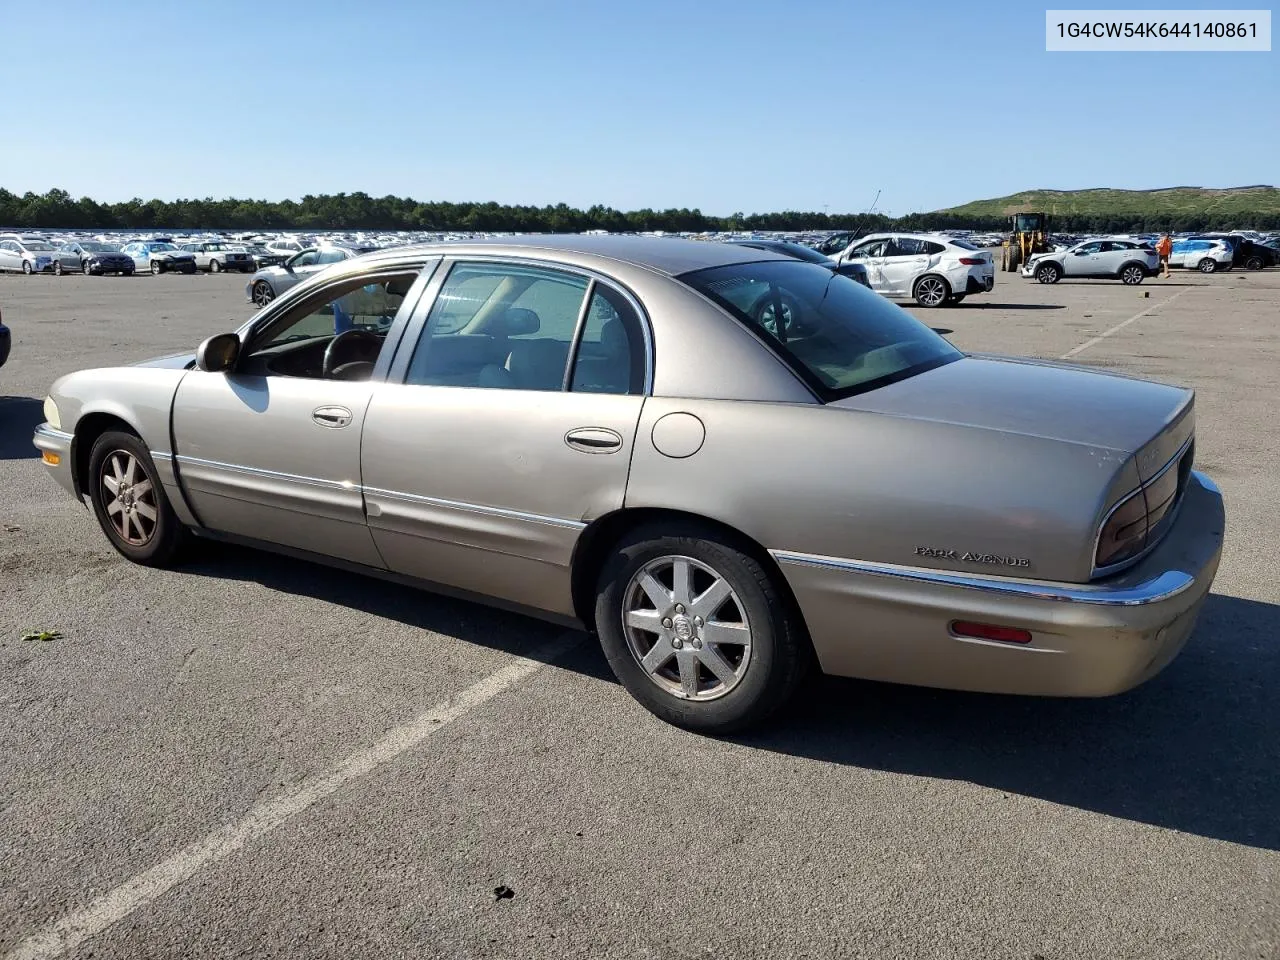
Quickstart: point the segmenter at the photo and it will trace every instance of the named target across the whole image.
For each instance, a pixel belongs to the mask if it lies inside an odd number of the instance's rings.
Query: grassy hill
[[[1176,187],[1148,190],[1126,190],[1103,188],[1068,191],[1035,189],[999,198],[975,201],[936,213],[977,218],[1006,218],[1012,213],[1041,211],[1054,215],[1104,215],[1146,218],[1200,216],[1232,219],[1244,226],[1260,216],[1280,217],[1280,187],[1259,185],[1233,188]]]

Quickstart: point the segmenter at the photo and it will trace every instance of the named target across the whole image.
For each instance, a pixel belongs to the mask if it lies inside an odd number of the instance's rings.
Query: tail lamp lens
[[[973,266],[985,264],[986,260],[979,258],[973,258],[963,257],[958,260],[963,265]]]
[[[1147,506],[1144,494],[1140,491],[1132,495],[1111,513],[1105,522],[1099,536],[1094,565],[1099,568],[1110,566],[1135,556],[1142,551],[1146,542],[1148,527]]]

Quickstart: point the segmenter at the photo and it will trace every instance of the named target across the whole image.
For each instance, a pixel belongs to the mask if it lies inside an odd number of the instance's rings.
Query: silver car
[[[283,264],[265,267],[256,271],[245,287],[246,300],[260,307],[267,305],[284,292],[302,281],[332,265],[368,252],[371,248],[335,246],[312,248],[293,254]]]
[[[964,354],[893,304],[824,266],[736,245],[626,236],[552,236],[399,248],[348,261],[305,280],[236,331],[210,337],[192,354],[68,375],[54,382],[35,441],[56,481],[90,504],[108,540],[129,560],[156,566],[174,562],[191,534],[246,543],[509,606],[594,631],[621,683],[657,716],[694,730],[731,731],[760,720],[789,698],[811,665],[833,674],[940,687],[1039,695],[1102,696],[1128,689],[1160,671],[1186,643],[1218,567],[1224,532],[1223,500],[1211,480],[1193,470],[1195,413],[1192,391],[1061,364]]]
[[[62,250],[43,238],[10,233],[0,235],[0,271],[20,272],[25,274],[42,273],[59,274],[82,271],[81,260],[78,254]]]
[[[181,250],[172,242],[160,240],[131,242],[122,248],[122,252],[133,259],[138,270],[148,271],[157,275],[164,272],[178,272],[194,274],[197,270],[194,254]]]
[[[201,241],[186,243],[181,246],[182,250],[193,254],[197,269],[216,273],[226,270],[248,273],[253,272],[255,268],[254,259],[243,246],[221,241]]]
[[[1139,285],[1147,277],[1156,275],[1160,266],[1159,256],[1153,247],[1128,240],[1112,239],[1086,241],[1065,249],[1033,255],[1021,268],[1023,278],[1035,278],[1039,283],[1052,284],[1064,278],[1115,278],[1127,285]]]

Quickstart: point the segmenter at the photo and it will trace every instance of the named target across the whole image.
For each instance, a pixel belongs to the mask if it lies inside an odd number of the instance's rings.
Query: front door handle
[[[595,454],[616,452],[622,448],[623,442],[621,435],[611,429],[595,427],[586,427],[569,431],[564,438],[567,445],[571,448],[581,452]]]
[[[313,411],[312,418],[314,422],[324,427],[335,428],[345,427],[351,423],[353,418],[350,410],[341,406],[323,406]]]

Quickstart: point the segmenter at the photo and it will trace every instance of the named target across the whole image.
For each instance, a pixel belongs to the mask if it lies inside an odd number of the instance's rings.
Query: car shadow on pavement
[[[997,303],[985,301],[967,302],[948,305],[947,309],[960,311],[979,310],[996,310],[1023,311],[1058,310],[1065,309],[1065,305],[1058,304]]]
[[[5,396],[0,398],[0,460],[32,459],[41,456],[32,442],[33,431],[44,420],[42,401],[34,398]]]
[[[1188,647],[1161,675],[1129,693],[1104,699],[1046,699],[960,693],[824,677],[774,724],[734,741],[799,757],[877,770],[966,781],[988,788],[1253,847],[1280,850],[1280,605],[1211,595]]]

